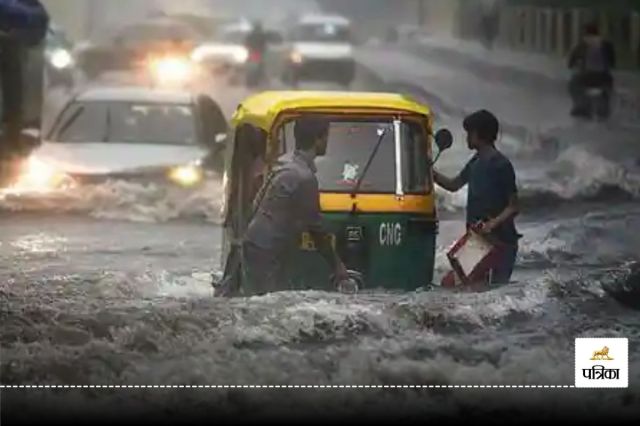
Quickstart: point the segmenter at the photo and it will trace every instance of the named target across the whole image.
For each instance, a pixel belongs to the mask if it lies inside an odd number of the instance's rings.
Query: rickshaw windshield
[[[367,162],[380,140],[380,145],[362,182],[359,191],[365,193],[396,193],[396,151],[395,147],[396,129],[392,120],[350,120],[333,119],[330,123],[330,128],[326,156],[316,158],[317,175],[321,191],[328,192],[349,193],[353,190],[365,169]],[[400,125],[401,162],[400,160],[403,192],[409,194],[426,194],[430,188],[427,143],[422,126],[416,122],[402,121]],[[279,135],[281,160],[289,159],[295,148],[294,121],[286,123],[280,130]]]

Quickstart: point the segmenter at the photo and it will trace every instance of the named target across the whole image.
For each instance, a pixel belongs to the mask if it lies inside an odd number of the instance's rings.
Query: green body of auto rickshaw
[[[360,274],[365,287],[410,291],[432,283],[438,226],[432,166],[432,142],[437,139],[440,146],[449,147],[451,134],[445,130],[434,138],[432,132],[432,116],[428,107],[402,95],[379,93],[285,91],[267,92],[250,97],[239,106],[232,121],[233,129],[227,143],[224,183],[226,192],[223,258],[228,273],[229,265],[228,258],[238,247],[252,214],[255,191],[252,185],[255,156],[262,156],[265,175],[276,165],[287,160],[294,150],[293,126],[297,117],[310,114],[320,114],[330,122],[327,154],[316,159],[322,215],[325,227],[347,268]],[[282,290],[302,290],[307,289],[330,290],[329,268],[316,251],[315,245],[309,234],[299,235],[298,246],[288,258],[288,278]]]

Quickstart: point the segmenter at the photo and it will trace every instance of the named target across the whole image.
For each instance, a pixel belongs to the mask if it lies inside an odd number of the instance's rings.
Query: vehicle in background
[[[258,67],[266,68],[267,58],[260,57],[249,51],[246,45],[247,39],[253,28],[253,24],[244,18],[236,21],[226,23],[220,27],[214,39],[201,44],[193,50],[192,59],[215,76],[226,78],[230,84],[238,84],[244,81],[251,80],[248,75]],[[277,31],[266,29],[265,32],[269,48],[282,44],[282,37]]]
[[[52,25],[47,32],[45,48],[45,87],[57,86],[72,87],[75,81],[76,63],[74,56],[74,47],[67,37],[64,31],[59,27]]]
[[[355,64],[350,20],[340,16],[309,15],[302,17],[289,33],[289,43],[284,62],[284,68],[282,76],[283,81],[296,87],[300,82],[306,80],[335,82],[346,87],[350,86],[355,76]]]
[[[244,20],[234,23],[229,23],[221,27],[213,40],[206,41],[195,48],[192,54],[192,59],[209,72],[215,76],[227,78],[230,84],[238,84],[244,77],[245,67],[249,59],[249,53],[245,45],[246,38],[251,31],[252,26],[250,22]]]
[[[200,35],[202,40],[213,39],[221,27],[225,25],[229,22],[228,18],[204,14],[193,14],[197,12],[174,13],[164,16],[168,16],[172,19],[184,23],[196,31]]]
[[[195,84],[200,76],[198,66],[191,58],[193,50],[203,39],[203,35],[191,26],[181,20],[168,17],[161,17],[147,20],[126,26],[104,40],[85,44],[78,49],[78,60],[86,76],[91,80],[95,79],[105,72],[116,71],[129,71],[141,78],[143,82],[166,88],[185,88]]]
[[[18,191],[44,191],[115,179],[172,183],[187,188],[195,187],[203,181],[208,173],[215,172],[216,167],[222,167],[221,155],[226,137],[227,122],[217,103],[207,95],[195,96],[185,91],[152,90],[145,88],[119,87],[90,88],[71,99],[57,117],[51,130],[23,166],[23,170],[10,189]]]

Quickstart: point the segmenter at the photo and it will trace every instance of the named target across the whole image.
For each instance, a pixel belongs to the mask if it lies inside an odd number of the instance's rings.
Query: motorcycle
[[[600,77],[595,81],[593,77],[586,76],[574,75],[569,84],[569,90],[572,97],[574,106],[572,110],[571,115],[580,119],[605,121],[609,118],[611,111],[611,99],[613,90],[611,85],[601,81]]]
[[[591,120],[597,119],[600,121],[604,121],[609,117],[610,111],[610,97],[609,92],[606,88],[598,87],[594,87],[585,89],[585,102],[587,117]]]

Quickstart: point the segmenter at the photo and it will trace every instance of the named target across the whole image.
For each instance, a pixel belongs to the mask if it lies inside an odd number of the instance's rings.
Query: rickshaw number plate
[[[303,232],[301,236],[300,249],[306,251],[318,251],[314,240],[308,232]],[[334,234],[330,234],[329,236],[332,245],[335,250],[336,247],[336,237]]]
[[[346,231],[347,239],[350,242],[359,242],[363,240],[363,228],[358,226],[359,227],[347,227]]]

